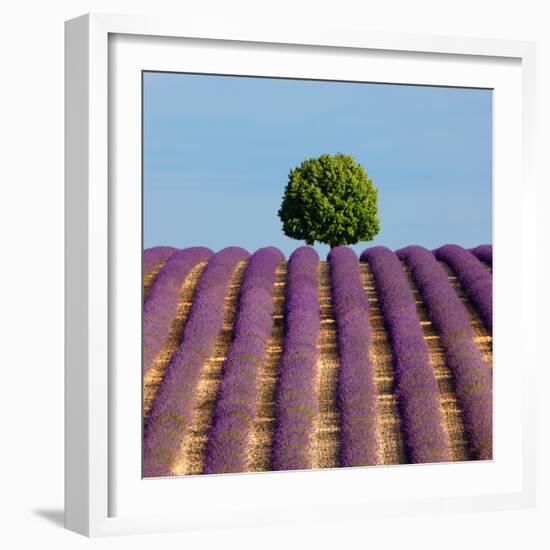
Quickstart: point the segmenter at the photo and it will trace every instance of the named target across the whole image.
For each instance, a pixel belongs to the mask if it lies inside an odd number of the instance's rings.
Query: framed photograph
[[[88,14],[66,23],[66,527],[88,536],[364,518],[380,516],[529,507],[535,499],[534,372],[536,357],[530,322],[535,311],[528,266],[534,265],[535,190],[532,175],[535,107],[534,45],[526,42],[356,32],[306,31],[298,36],[283,30],[218,31],[163,19]]]

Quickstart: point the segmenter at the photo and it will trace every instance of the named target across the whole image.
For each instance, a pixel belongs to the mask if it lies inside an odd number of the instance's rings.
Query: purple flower
[[[360,259],[368,261],[373,275],[386,327],[390,340],[394,367],[395,391],[401,416],[407,455],[410,462],[419,463],[450,461],[450,456],[447,437],[443,427],[443,419],[440,409],[440,397],[436,378],[430,363],[429,352],[424,337],[416,307],[415,299],[397,256],[385,247],[374,247],[364,251]]]
[[[300,247],[294,251],[289,260],[285,309],[285,333],[284,348],[281,361],[276,396],[277,423],[275,428],[272,452],[272,469],[277,470],[306,469],[311,467],[310,440],[313,430],[313,423],[318,411],[318,403],[315,386],[317,361],[317,345],[320,329],[320,313],[318,283],[318,255],[312,247]]]
[[[462,410],[464,423],[472,454],[476,459],[487,460],[492,458],[492,374],[474,340],[474,335],[467,310],[450,283],[447,274],[431,252],[419,246],[411,246],[397,251],[399,257],[406,260],[428,310],[431,319],[438,331],[445,351],[446,362],[452,372],[456,388],[457,399]]]
[[[181,250],[174,253],[160,271],[155,280],[144,306],[143,315],[143,376],[151,369],[156,358],[162,349],[168,337],[169,331],[176,315],[181,285],[192,270],[200,262],[206,261],[212,256],[212,251],[202,247],[194,247]]]
[[[445,245],[434,251],[436,258],[447,263],[456,275],[467,296],[477,309],[487,329],[492,333],[492,313],[493,309],[492,304],[492,275],[473,254],[457,245]]]
[[[223,327],[225,300],[233,274],[239,262],[246,260],[249,256],[248,252],[239,247],[229,247],[215,254],[209,261],[197,285],[193,303],[183,333],[182,343],[173,356],[162,381],[144,428],[143,465],[143,477],[157,477],[171,475],[171,467],[176,457],[191,421],[200,373],[204,364],[213,353],[217,339]]]
[[[158,264],[162,262],[166,262],[170,257],[176,250],[175,248],[166,246],[159,246],[146,249],[143,252],[143,265],[142,270],[144,275],[146,275],[155,268]]]
[[[234,337],[223,366],[223,376],[215,409],[213,423],[208,436],[204,473],[242,472],[246,469],[247,447],[250,434],[254,424],[256,409],[258,367],[265,358],[267,343],[271,333],[273,324],[273,301],[277,267],[284,257],[278,249],[270,247],[260,249],[252,256],[245,272],[239,296],[239,301],[234,330]]]
[[[344,247],[336,247],[329,252],[328,259],[330,266],[332,302],[337,331],[337,345],[340,363],[338,373],[337,399],[340,416],[341,433],[340,450],[340,466],[372,465],[379,463],[379,456],[376,425],[378,416],[377,393],[369,351],[372,341],[370,327],[368,298],[361,284],[359,264],[356,254],[351,249]]]
[[[493,247],[489,243],[484,245],[480,245],[470,250],[478,259],[486,263],[492,267],[493,263]]]

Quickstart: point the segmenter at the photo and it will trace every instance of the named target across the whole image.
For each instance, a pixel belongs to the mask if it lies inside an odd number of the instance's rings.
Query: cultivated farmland
[[[143,475],[147,477],[471,460],[492,459],[492,247],[484,244],[470,250],[447,244],[433,252],[416,245],[395,251],[382,247],[367,248],[359,257],[348,247],[334,247],[323,262],[312,247],[299,247],[287,258],[273,246],[251,253],[239,247],[229,247],[216,253],[204,247],[181,249],[158,247],[145,250],[143,264],[144,319],[143,324],[143,416],[144,426]]]

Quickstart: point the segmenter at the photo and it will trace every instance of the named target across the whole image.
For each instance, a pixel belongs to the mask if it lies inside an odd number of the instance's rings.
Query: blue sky
[[[394,249],[414,243],[431,248],[450,242],[468,247],[492,241],[492,94],[491,90],[178,74],[144,73],[144,246],[169,245],[180,247],[202,245],[217,250],[230,245],[240,245],[251,251],[266,245],[277,246],[288,256],[301,242],[285,237],[277,213],[290,169],[310,157],[341,152],[350,154],[361,163],[378,189],[381,231],[373,241],[353,246],[359,252],[367,246],[384,245]],[[317,250],[324,257],[329,247],[316,243]]]

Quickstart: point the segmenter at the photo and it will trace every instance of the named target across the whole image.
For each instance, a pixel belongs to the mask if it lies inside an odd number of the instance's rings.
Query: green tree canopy
[[[325,153],[318,158],[304,160],[300,166],[291,170],[278,214],[283,224],[283,232],[291,238],[302,240],[311,245],[316,241],[327,244],[332,247],[372,240],[381,228],[377,212],[377,199],[378,191],[360,164],[356,163],[350,155],[339,153],[333,156]]]

